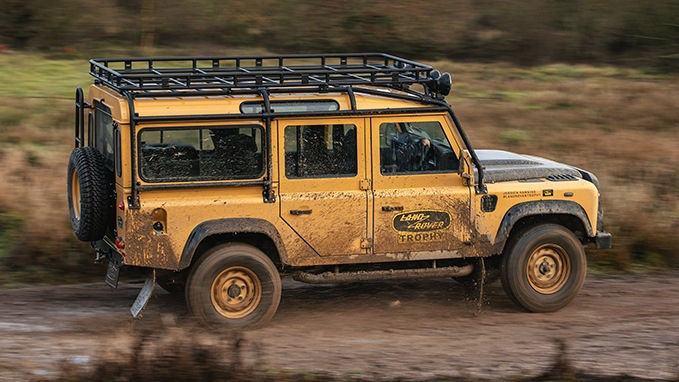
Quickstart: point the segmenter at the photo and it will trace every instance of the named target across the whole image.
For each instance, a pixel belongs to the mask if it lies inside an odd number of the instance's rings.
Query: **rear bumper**
[[[606,232],[597,231],[595,238],[596,247],[600,249],[608,249],[612,247],[612,236],[610,233]]]

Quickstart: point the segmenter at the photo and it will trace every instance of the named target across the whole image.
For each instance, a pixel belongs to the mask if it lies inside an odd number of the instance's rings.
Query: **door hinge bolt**
[[[362,190],[370,190],[371,186],[371,182],[370,179],[361,179],[359,182],[359,189]]]

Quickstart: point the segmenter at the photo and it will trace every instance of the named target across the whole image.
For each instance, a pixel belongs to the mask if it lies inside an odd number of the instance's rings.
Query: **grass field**
[[[431,63],[453,74],[453,91],[449,98],[476,148],[495,148],[542,156],[590,170],[600,177],[603,192],[607,229],[614,233],[614,249],[589,257],[593,264],[625,270],[647,267],[679,266],[679,111],[679,77],[622,68],[556,64],[531,68],[497,64],[454,63],[447,61]],[[0,283],[31,282],[49,278],[78,279],[90,261],[86,246],[76,241],[71,233],[66,204],[65,173],[73,138],[73,95],[75,87],[90,83],[86,59],[49,59],[32,54],[0,53],[0,217]]]

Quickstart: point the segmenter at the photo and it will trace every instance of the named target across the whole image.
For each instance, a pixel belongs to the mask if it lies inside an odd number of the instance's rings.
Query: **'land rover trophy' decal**
[[[449,213],[444,211],[424,210],[418,211],[410,211],[397,214],[393,217],[392,224],[393,228],[398,232],[398,243],[439,241],[443,239],[443,232],[439,232],[446,229],[450,226],[451,218]]]

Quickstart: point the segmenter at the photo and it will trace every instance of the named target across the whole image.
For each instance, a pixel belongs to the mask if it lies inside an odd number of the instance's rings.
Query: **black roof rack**
[[[350,53],[346,54],[307,54],[271,56],[209,56],[142,58],[107,58],[90,60],[90,74],[95,78],[95,82],[106,85],[122,93],[127,93],[133,96],[219,94],[230,94],[235,91],[254,91],[264,88],[287,88],[298,87],[317,88],[321,90],[358,85],[370,85],[405,90],[412,84],[423,84],[425,94],[438,98],[430,77],[433,70],[431,66],[383,53]]]
[[[142,58],[107,58],[90,60],[90,73],[95,79],[95,84],[104,84],[123,94],[128,100],[131,137],[135,134],[137,122],[165,120],[208,120],[262,118],[268,131],[273,118],[285,114],[274,112],[270,104],[269,94],[284,92],[338,91],[348,94],[351,104],[351,110],[332,111],[329,115],[374,115],[382,113],[411,113],[413,108],[357,110],[354,93],[358,92],[420,102],[429,106],[418,110],[424,112],[447,110],[453,121],[478,170],[477,192],[486,193],[483,181],[483,168],[451,106],[444,99],[451,89],[451,78],[449,73],[442,74],[428,65],[383,53],[348,53],[344,54],[313,54],[254,56],[209,56]],[[135,111],[133,99],[137,97],[227,95],[230,94],[256,94],[262,97],[264,104],[263,113],[247,114],[182,115],[174,116],[139,116]],[[78,89],[76,99],[76,145],[82,144],[84,107],[92,107],[83,102],[82,89]],[[276,201],[271,186],[271,135],[267,133],[267,171],[264,183],[264,199],[268,202]],[[141,187],[136,185],[136,166],[131,167],[132,191],[127,200],[131,208],[139,208],[138,192]],[[376,86],[400,90],[406,93],[387,92],[365,86]],[[133,163],[135,154],[135,139],[130,139],[130,149]],[[415,83],[423,86],[423,92],[408,88]],[[305,112],[304,115],[321,116],[328,112]]]

